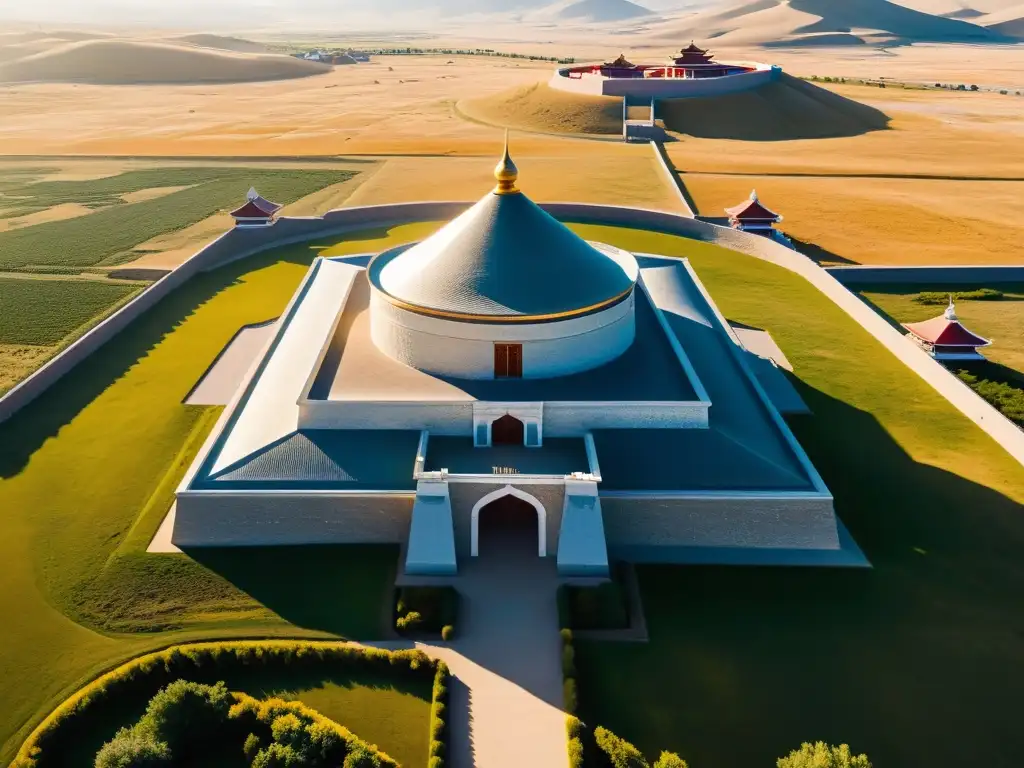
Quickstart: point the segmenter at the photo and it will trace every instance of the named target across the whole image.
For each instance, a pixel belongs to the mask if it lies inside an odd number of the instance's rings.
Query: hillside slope
[[[664,122],[667,129],[696,137],[734,139],[750,141],[776,141],[851,136],[884,129],[888,126],[889,118],[879,110],[791,76],[784,74],[780,79],[750,91],[708,98],[663,100],[658,103],[658,115]]]
[[[0,64],[0,82],[66,82],[100,84],[199,83],[261,81],[311,76],[329,71],[329,66],[286,56],[243,54],[162,43],[120,40],[91,40],[62,46],[31,56]]]
[[[169,38],[167,42],[176,43],[182,43],[209,48],[244,53],[267,53],[267,48],[261,44],[245,39],[208,33],[195,33]]]
[[[459,102],[458,108],[467,117],[487,124],[533,131],[556,133],[584,133],[622,135],[622,99],[615,97],[593,96],[570,93],[553,89],[543,82],[531,85],[520,87],[479,99],[469,99]]]

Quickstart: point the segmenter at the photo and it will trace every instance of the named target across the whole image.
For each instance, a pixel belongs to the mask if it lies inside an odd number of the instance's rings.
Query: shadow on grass
[[[247,273],[280,262],[310,264],[317,249],[336,244],[341,237],[325,241],[316,241],[273,249],[196,276],[161,300],[25,407],[0,425],[0,478],[9,478],[18,474],[47,439],[56,436],[61,428],[72,421],[85,407],[112,385],[182,323],[196,308],[239,281]],[[376,228],[344,234],[345,241],[373,240],[387,235],[389,228]],[[196,367],[197,379],[209,361],[190,361]],[[140,407],[157,405],[152,403],[140,403]],[[185,407],[176,401],[173,407]]]
[[[385,622],[390,622],[391,591],[398,559],[398,547],[390,545],[309,545],[303,546],[193,548],[185,552],[188,556],[293,625],[349,638],[369,639],[383,637]]]
[[[875,567],[871,569],[648,567],[639,570],[651,641],[646,647],[577,642],[584,716],[590,726],[603,725],[635,743],[651,758],[662,749],[677,751],[692,764],[734,768],[767,765],[808,739],[847,743],[880,766],[976,764],[992,768],[1014,768],[1024,747],[1024,732],[1019,727],[1019,699],[1024,686],[1024,614],[1021,610],[1024,587],[1024,505],[999,492],[913,459],[871,415],[798,382],[799,392],[816,415],[791,419],[792,427],[834,494],[837,512]]]

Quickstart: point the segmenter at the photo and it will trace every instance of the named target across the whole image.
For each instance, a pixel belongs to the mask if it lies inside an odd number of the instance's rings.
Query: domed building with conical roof
[[[638,562],[861,563],[833,513],[832,496],[788,428],[768,390],[790,385],[744,349],[686,259],[636,254],[582,238],[522,192],[507,141],[493,188],[426,239],[371,255],[317,258],[177,491],[171,541],[180,547],[328,543],[398,544],[406,576],[451,576],[466,562],[521,540],[539,557],[551,557],[564,576],[607,576],[611,558]]]

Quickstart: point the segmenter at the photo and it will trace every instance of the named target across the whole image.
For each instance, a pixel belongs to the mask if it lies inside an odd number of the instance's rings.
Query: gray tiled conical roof
[[[370,266],[370,278],[375,286],[393,300],[414,310],[470,316],[478,321],[534,318],[545,319],[588,312],[628,295],[637,280],[638,268],[633,255],[617,249],[589,244],[518,191],[504,194],[495,190],[430,237],[413,246],[381,253]]]

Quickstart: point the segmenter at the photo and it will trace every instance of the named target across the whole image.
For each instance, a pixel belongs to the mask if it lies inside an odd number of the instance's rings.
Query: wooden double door
[[[514,343],[495,343],[494,348],[494,378],[521,378],[523,374],[523,361],[522,344]]]

